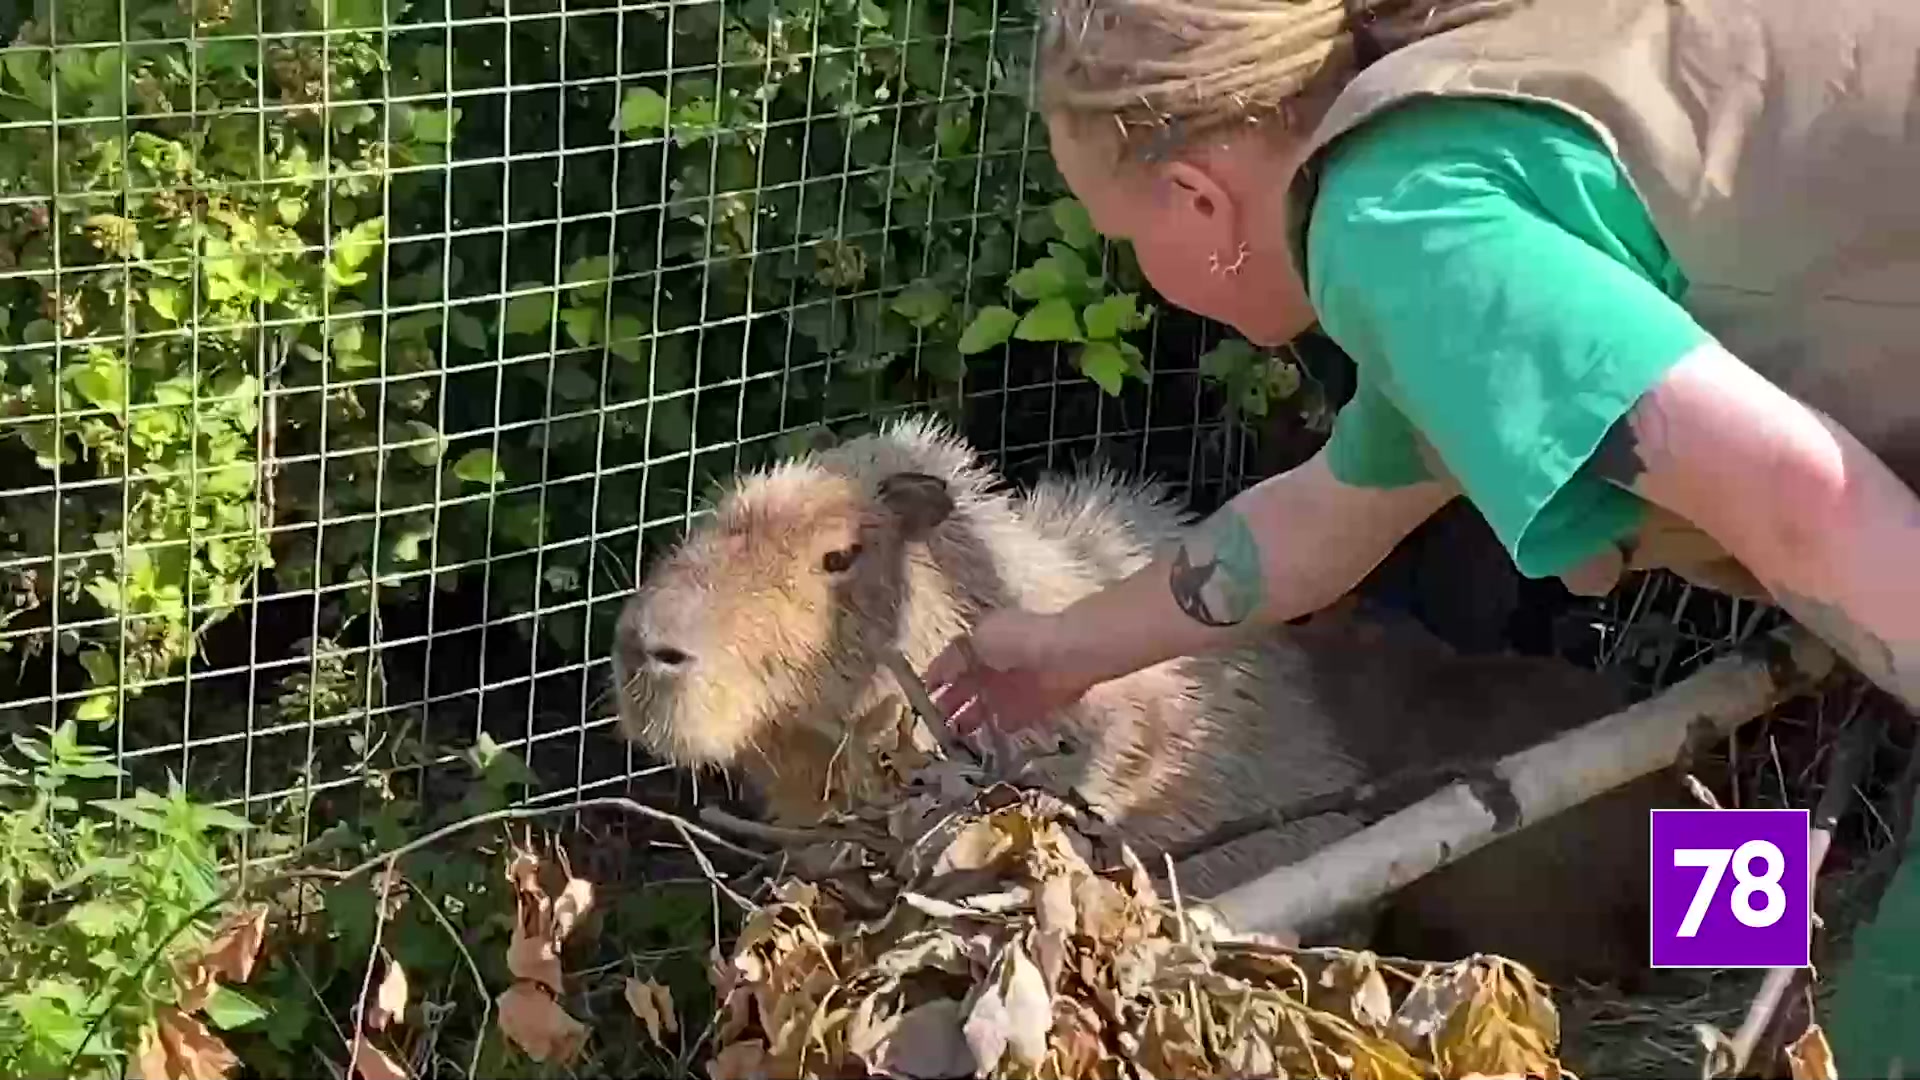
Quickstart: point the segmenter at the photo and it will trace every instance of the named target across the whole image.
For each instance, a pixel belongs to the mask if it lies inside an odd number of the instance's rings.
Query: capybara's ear
[[[946,482],[940,478],[917,472],[901,472],[890,475],[881,481],[878,491],[880,501],[898,516],[904,536],[909,540],[921,538],[944,522],[951,514],[955,505]]]

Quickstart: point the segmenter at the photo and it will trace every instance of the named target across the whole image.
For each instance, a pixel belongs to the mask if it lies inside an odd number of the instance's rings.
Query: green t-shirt
[[[1607,150],[1577,121],[1548,107],[1481,99],[1432,99],[1403,106],[1368,123],[1335,145],[1327,160],[1307,235],[1307,283],[1321,326],[1357,363],[1359,386],[1337,419],[1327,450],[1335,476],[1357,486],[1399,486],[1432,477],[1420,444],[1422,439],[1492,526],[1523,574],[1541,578],[1568,571],[1637,528],[1644,505],[1636,496],[1583,468],[1604,434],[1673,364],[1710,337],[1679,305],[1686,285],[1637,196]]]

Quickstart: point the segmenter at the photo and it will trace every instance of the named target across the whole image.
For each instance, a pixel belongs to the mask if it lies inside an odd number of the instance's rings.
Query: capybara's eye
[[[843,573],[849,569],[862,551],[862,545],[857,544],[845,549],[829,551],[823,558],[822,566],[825,571],[831,573]]]

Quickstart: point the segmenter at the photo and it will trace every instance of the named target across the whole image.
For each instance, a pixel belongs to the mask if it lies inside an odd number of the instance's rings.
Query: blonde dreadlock
[[[1102,118],[1129,139],[1142,131],[1157,132],[1156,143],[1274,116],[1289,124],[1293,106],[1323,100],[1379,55],[1424,37],[1503,13],[1531,0],[1054,0],[1041,39],[1040,75],[1043,108],[1076,120]]]

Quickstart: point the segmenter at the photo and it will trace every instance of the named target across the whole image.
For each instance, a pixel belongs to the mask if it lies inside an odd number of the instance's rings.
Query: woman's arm
[[[1172,658],[1230,647],[1250,633],[1331,605],[1358,584],[1406,535],[1451,499],[1457,489],[1436,480],[1390,488],[1357,487],[1339,481],[1329,468],[1324,450],[1301,466],[1268,479],[1240,494],[1199,526],[1176,549],[1122,581],[1051,616],[1052,662],[1099,683]]]
[[[1842,653],[1863,674],[1912,709],[1920,710],[1920,499],[1859,441],[1761,376],[1715,343],[1690,353],[1649,390],[1611,431],[1591,462],[1596,472],[1699,526],[1749,569],[1791,615]]]

